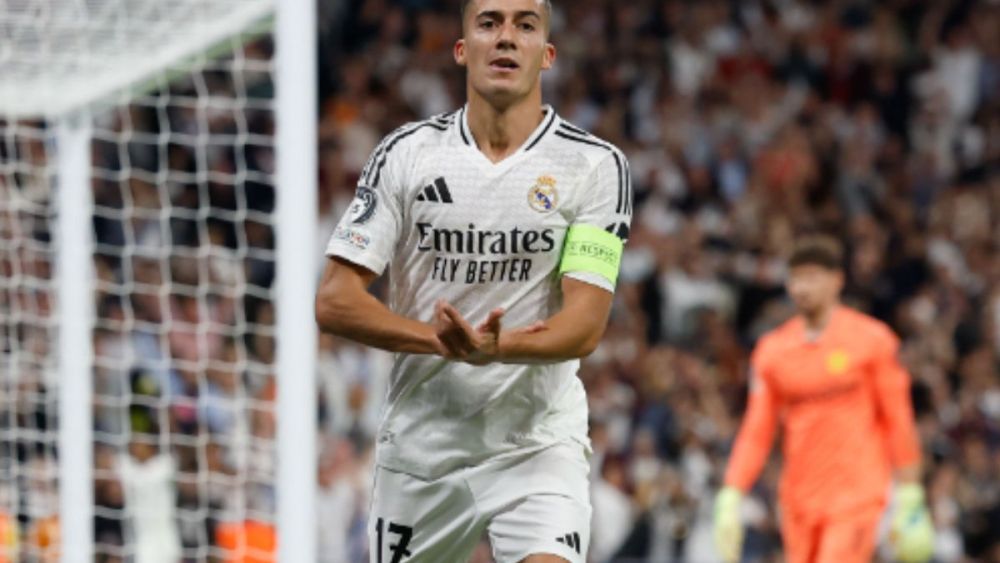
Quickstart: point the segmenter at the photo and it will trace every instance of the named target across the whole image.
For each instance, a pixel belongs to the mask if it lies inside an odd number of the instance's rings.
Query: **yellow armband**
[[[574,225],[569,228],[564,246],[559,269],[560,275],[569,272],[591,272],[600,275],[608,280],[612,285],[616,284],[624,245],[623,241],[615,235],[596,227],[588,225]]]

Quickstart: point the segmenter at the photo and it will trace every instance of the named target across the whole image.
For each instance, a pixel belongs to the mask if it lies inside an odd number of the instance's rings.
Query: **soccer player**
[[[787,290],[799,314],[762,338],[752,354],[749,404],[715,506],[715,541],[724,561],[738,561],[743,540],[739,509],[742,496],[756,480],[768,456],[778,423],[783,427],[783,472],[779,491],[782,538],[789,563],[846,563],[871,561],[878,523],[884,510],[894,470],[896,486],[892,535],[898,559],[923,562],[931,556],[933,533],[920,484],[920,452],[909,394],[909,378],[897,359],[899,343],[891,329],[875,319],[838,303],[843,283],[842,252],[836,240],[818,235],[799,240],[790,258]]]
[[[576,369],[600,341],[609,315],[624,241],[629,233],[632,199],[627,161],[617,148],[563,121],[552,108],[542,104],[540,72],[553,66],[557,50],[548,41],[551,7],[546,0],[466,0],[462,8],[463,37],[454,45],[454,59],[467,70],[467,104],[458,111],[401,127],[378,145],[361,177],[354,202],[336,228],[326,251],[329,260],[316,301],[316,318],[322,330],[396,353],[386,408],[376,440],[376,472],[369,531],[372,563],[449,563],[466,561],[484,533],[489,537],[495,559],[501,563],[586,562],[590,524],[587,400]],[[386,305],[365,290],[388,266],[390,286]]]

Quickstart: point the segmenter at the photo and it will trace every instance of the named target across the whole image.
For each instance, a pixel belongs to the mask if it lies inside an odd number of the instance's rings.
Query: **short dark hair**
[[[815,234],[805,236],[795,242],[792,252],[789,258],[789,268],[805,265],[816,265],[831,270],[842,270],[844,256],[843,247],[837,239],[827,235]]]
[[[548,29],[550,25],[552,11],[552,7],[551,0],[543,0],[543,4],[545,12],[548,17],[546,21],[546,28]],[[465,20],[465,16],[468,6],[475,0],[461,0],[460,5],[460,12],[462,19],[463,25]]]

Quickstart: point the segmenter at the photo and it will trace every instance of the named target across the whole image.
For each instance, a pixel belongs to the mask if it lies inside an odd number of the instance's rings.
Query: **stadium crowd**
[[[593,475],[594,533],[591,551],[593,561],[715,561],[710,538],[711,502],[745,403],[748,352],[758,337],[792,313],[782,293],[783,257],[798,234],[819,230],[837,235],[849,250],[846,301],[888,322],[902,338],[926,460],[926,482],[938,533],[936,557],[939,561],[1000,561],[1000,6],[994,2],[894,0],[629,1],[578,0],[555,3],[552,40],[559,52],[555,69],[543,75],[546,98],[567,120],[622,147],[630,160],[637,204],[612,320],[603,343],[581,370],[590,401]],[[453,2],[368,0],[344,3],[323,36],[321,152],[322,223],[328,233],[351,197],[356,177],[379,138],[401,124],[455,108],[465,102],[464,75],[450,54],[461,27]],[[380,354],[329,339],[323,345],[342,414],[333,409],[332,434],[322,474],[331,513],[353,508],[340,530],[324,527],[330,561],[361,561],[375,413],[381,390]],[[777,467],[771,464],[753,493],[747,560],[778,561],[780,546],[775,516]]]
[[[551,39],[560,51],[556,67],[543,75],[546,99],[569,121],[622,147],[630,161],[637,205],[606,339],[580,370],[590,401],[594,519],[591,559],[596,562],[711,562],[711,503],[745,403],[748,354],[758,336],[792,314],[782,289],[784,255],[797,235],[813,231],[833,233],[849,248],[846,301],[888,322],[901,335],[926,461],[925,481],[938,534],[936,561],[1000,561],[1000,4],[990,0],[570,0],[556,1]],[[245,63],[270,57],[268,41],[249,43],[236,70],[203,73],[171,90],[170,103],[146,102],[105,117],[94,149],[99,323],[94,333],[98,560],[123,561],[134,548],[189,561],[257,561],[226,549],[252,544],[262,561],[273,551],[274,473],[273,207],[270,82]],[[464,102],[464,75],[450,54],[460,29],[456,2],[427,0],[320,1],[320,249],[351,199],[361,169],[381,137],[403,123],[454,109]],[[50,366],[52,281],[45,138],[7,131],[0,155],[27,164],[0,177],[0,312],[20,311],[0,321],[3,368],[20,379],[5,378],[0,410],[6,472],[0,479],[0,500],[18,514],[0,514],[0,533],[15,519],[31,527],[31,548],[52,558],[52,532],[37,524],[55,516],[52,458],[54,401],[42,375]],[[319,410],[321,458],[318,470],[321,561],[328,563],[367,562],[367,518],[374,438],[391,360],[387,354],[327,336],[320,338]],[[780,561],[776,508],[777,463],[770,464],[751,496],[746,561]],[[190,101],[198,92],[216,101],[206,107]],[[485,544],[475,561],[491,561]],[[326,259],[317,253],[317,279]]]

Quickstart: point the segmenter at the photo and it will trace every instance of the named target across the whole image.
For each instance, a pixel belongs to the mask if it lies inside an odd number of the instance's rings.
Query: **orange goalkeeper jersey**
[[[745,416],[733,449],[724,482],[745,492],[753,485],[769,453],[779,421],[783,427],[783,467],[780,490],[782,508],[801,514],[824,516],[850,511],[862,505],[885,500],[893,468],[917,463],[920,453],[909,393],[909,376],[897,361],[898,339],[887,326],[873,318],[841,305],[835,310],[825,330],[814,341],[808,338],[803,320],[797,316],[763,337],[752,354],[750,396]]]

